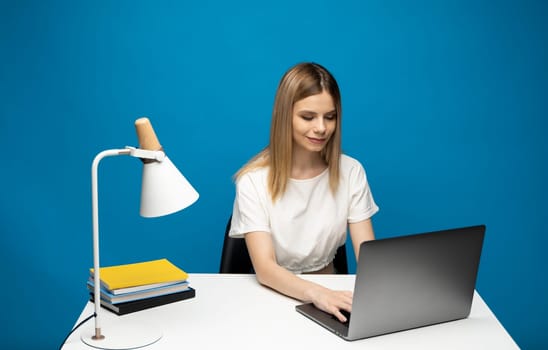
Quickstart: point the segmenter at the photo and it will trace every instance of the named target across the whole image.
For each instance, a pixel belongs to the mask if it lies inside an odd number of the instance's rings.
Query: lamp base
[[[94,348],[103,349],[123,350],[136,349],[148,346],[160,340],[162,336],[162,332],[151,325],[138,322],[134,322],[127,320],[116,320],[116,323],[109,322],[102,327],[105,334],[102,339],[95,339],[95,328],[84,329],[81,334],[81,341]]]

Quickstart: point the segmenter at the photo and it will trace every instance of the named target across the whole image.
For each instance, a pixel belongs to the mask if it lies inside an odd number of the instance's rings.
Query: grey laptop
[[[376,240],[362,243],[356,275],[353,297],[352,313],[348,322],[342,323],[333,316],[318,309],[312,304],[303,304],[296,307],[297,311],[308,317],[346,340],[355,340],[450,321],[466,318],[470,313],[485,231],[485,225],[476,226]]]

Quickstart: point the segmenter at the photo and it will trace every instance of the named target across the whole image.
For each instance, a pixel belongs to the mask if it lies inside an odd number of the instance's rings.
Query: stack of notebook
[[[119,315],[126,314],[173,302],[195,297],[195,290],[189,286],[187,273],[165,259],[151,261],[124,265],[120,265],[100,268],[101,292],[101,305]],[[94,270],[90,268],[90,276],[86,285],[90,291],[90,300],[94,302]]]

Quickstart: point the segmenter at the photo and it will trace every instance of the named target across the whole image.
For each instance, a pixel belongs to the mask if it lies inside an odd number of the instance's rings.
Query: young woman
[[[371,193],[363,167],[358,161],[341,153],[341,102],[339,88],[333,76],[323,67],[314,63],[300,63],[286,72],[279,84],[274,103],[269,145],[240,169],[236,176],[236,194],[230,233],[230,237],[244,237],[259,282],[284,294],[305,302],[313,302],[315,306],[334,315],[343,322],[347,320],[340,310],[351,311],[352,295],[351,291],[335,291],[296,276],[302,273],[335,273],[333,261],[337,248],[345,243],[348,227],[356,257],[361,242],[374,239],[371,218],[378,210]]]

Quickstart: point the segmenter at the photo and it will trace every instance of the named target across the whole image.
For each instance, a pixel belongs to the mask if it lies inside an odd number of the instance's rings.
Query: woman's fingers
[[[346,291],[335,291],[326,289],[319,299],[314,303],[317,307],[335,316],[339,321],[343,322],[347,322],[347,317],[342,311],[350,312],[352,308],[352,292]]]

